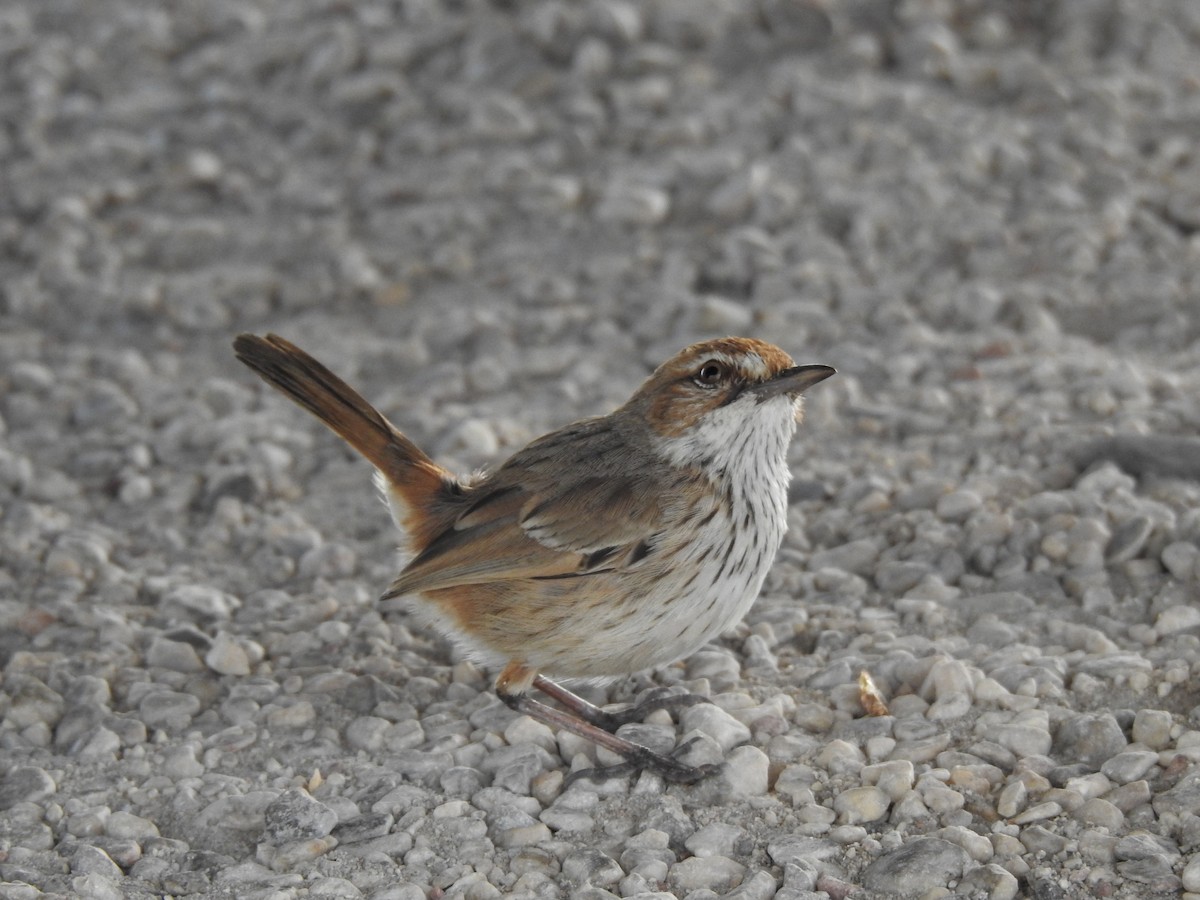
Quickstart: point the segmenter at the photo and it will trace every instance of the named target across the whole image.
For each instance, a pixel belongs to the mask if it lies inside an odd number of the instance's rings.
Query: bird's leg
[[[653,771],[668,781],[679,783],[692,783],[712,774],[721,767],[713,765],[691,766],[609,732],[571,711],[559,710],[531,698],[527,692],[535,685],[544,690],[533,671],[518,663],[511,663],[502,673],[496,684],[497,694],[510,708],[554,728],[559,728],[582,737],[623,757],[626,762],[613,767],[588,769],[572,775],[571,780],[580,777],[605,778],[645,770]],[[564,694],[590,710],[606,715],[595,706],[554,685],[556,693],[548,694],[558,700]],[[547,684],[554,684],[542,679]]]
[[[675,715],[680,710],[697,704],[711,702],[708,698],[695,694],[670,694],[668,688],[658,688],[638,703],[618,712],[605,711],[539,674],[534,678],[532,686],[553,699],[584,720],[609,731],[614,731],[623,724],[643,720],[651,712],[662,708]]]

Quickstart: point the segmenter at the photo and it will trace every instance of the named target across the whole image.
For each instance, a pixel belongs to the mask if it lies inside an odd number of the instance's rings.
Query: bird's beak
[[[760,402],[781,395],[798,396],[812,386],[835,374],[836,370],[832,367],[821,365],[808,365],[787,368],[762,384],[751,386],[748,390],[755,395]]]

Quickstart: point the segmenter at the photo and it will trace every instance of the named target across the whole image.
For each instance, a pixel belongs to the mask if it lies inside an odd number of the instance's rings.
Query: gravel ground
[[[589,0],[582,2],[8,0],[0,23],[0,897],[420,898],[424,897],[969,898],[1200,897],[1200,152],[1200,6],[1193,1]],[[463,471],[495,460],[545,430],[620,403],[654,364],[692,340],[736,332],[765,338],[841,374],[813,391],[794,453],[793,526],[759,603],[741,626],[684,663],[586,692],[598,702],[624,702],[664,683],[708,694],[714,703],[626,728],[658,746],[696,736],[689,759],[726,759],[724,773],[695,786],[666,786],[654,776],[562,787],[564,772],[611,759],[500,706],[487,674],[373,599],[395,573],[392,530],[362,460],[232,360],[230,337],[245,329],[288,335],[344,374],[440,460]],[[868,669],[890,703],[890,716],[864,717],[855,680]]]

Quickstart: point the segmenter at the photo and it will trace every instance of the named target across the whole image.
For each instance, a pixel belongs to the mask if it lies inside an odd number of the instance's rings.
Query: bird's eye
[[[726,365],[716,360],[709,360],[698,369],[695,375],[695,380],[698,385],[708,387],[715,386],[726,378],[727,373],[727,369]]]

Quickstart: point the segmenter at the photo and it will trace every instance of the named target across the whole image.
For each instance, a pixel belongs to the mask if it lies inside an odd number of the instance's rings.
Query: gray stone
[[[591,885],[601,887],[615,885],[625,874],[618,862],[595,848],[577,849],[562,860],[562,876],[575,886]]]
[[[900,596],[920,583],[932,570],[930,566],[924,563],[909,561],[888,561],[883,563],[876,569],[874,576],[877,587],[886,594],[892,596]]]
[[[881,788],[872,786],[853,788],[840,792],[834,799],[834,810],[839,814],[839,821],[843,824],[855,824],[875,822],[886,815],[890,805],[890,798]]]
[[[164,668],[179,672],[198,672],[204,670],[204,664],[194,646],[187,642],[172,640],[161,634],[152,641],[146,655],[147,664],[153,667]]]
[[[1087,800],[1078,808],[1072,812],[1072,816],[1084,824],[1105,827],[1111,832],[1117,831],[1124,823],[1124,813],[1109,801],[1098,797]]]
[[[105,876],[112,879],[123,879],[124,874],[118,865],[101,848],[85,844],[78,844],[71,855],[70,866],[73,874],[82,875],[96,875]]]
[[[1113,531],[1105,552],[1107,561],[1112,564],[1122,563],[1139,556],[1155,525],[1149,517],[1142,515],[1135,515],[1121,522]]]
[[[1143,778],[1158,764],[1158,753],[1147,750],[1129,750],[1117,754],[1104,762],[1101,766],[1100,772],[1117,784],[1123,784]]]
[[[870,539],[861,539],[835,547],[817,552],[810,557],[809,565],[814,571],[826,568],[834,568],[860,575],[867,576],[871,574],[881,549],[877,541]]]
[[[724,893],[730,890],[742,881],[746,871],[745,865],[727,857],[719,855],[704,857],[693,857],[676,863],[669,868],[667,881],[669,886],[674,890],[682,894],[704,889]]]
[[[734,825],[722,823],[714,823],[698,830],[685,841],[684,845],[693,856],[703,857],[721,855],[731,857],[742,857],[747,855],[752,848],[752,843],[744,829]]]
[[[191,694],[167,690],[161,690],[148,694],[139,705],[139,715],[148,727],[164,729],[170,731],[180,731],[188,725],[201,706],[199,698]]]
[[[958,892],[970,895],[975,891],[980,892],[979,896],[985,896],[990,900],[1015,900],[1020,890],[1020,884],[1016,876],[999,864],[989,863],[972,870],[966,874],[958,887]]]
[[[1200,815],[1200,771],[1189,771],[1173,787],[1154,796],[1153,807],[1159,815],[1171,814],[1176,815]]]
[[[750,740],[751,734],[749,728],[719,707],[708,702],[687,707],[680,714],[680,727],[685,732],[698,730],[712,737],[723,750],[727,752],[733,748]]]
[[[1164,710],[1150,709],[1139,709],[1135,715],[1132,730],[1132,736],[1134,741],[1145,745],[1153,750],[1162,750],[1170,744],[1173,719],[1170,713]]]
[[[1040,725],[1030,724],[1015,723],[1000,726],[990,731],[989,735],[993,740],[1019,757],[1043,755],[1050,751],[1052,746],[1052,739],[1048,730]]]
[[[1063,852],[1066,848],[1068,843],[1066,838],[1039,825],[1031,825],[1022,829],[1019,835],[1020,842],[1031,853],[1040,853],[1046,856],[1051,857]]]
[[[971,862],[965,850],[954,844],[937,838],[921,837],[909,841],[897,849],[884,854],[870,864],[863,872],[862,884],[869,889],[892,896],[911,897],[921,895],[939,888],[944,888],[959,880]]]
[[[394,817],[387,813],[367,813],[336,824],[330,832],[338,840],[340,845],[350,844],[377,838],[389,833],[394,822]]]
[[[1200,891],[1200,855],[1192,855],[1181,873],[1181,879],[1184,890],[1194,893]]]
[[[0,783],[0,810],[7,810],[19,803],[37,803],[53,795],[58,787],[46,771],[36,766],[26,766],[18,766],[8,771]]]
[[[1098,768],[1112,757],[1124,750],[1127,744],[1126,738],[1115,718],[1110,713],[1075,715],[1065,720],[1059,727],[1054,740],[1052,751],[1057,758],[1085,764],[1094,769]]]
[[[158,826],[151,820],[127,811],[119,810],[109,815],[104,825],[105,832],[109,837],[142,841],[160,836]]]
[[[787,867],[791,863],[801,864],[815,864],[835,858],[841,850],[834,841],[821,838],[784,835],[770,841],[767,847],[768,854],[776,865]]]
[[[305,790],[291,789],[282,793],[265,808],[265,836],[278,847],[292,842],[324,837],[329,834],[337,823],[337,814],[326,805],[314,799]]]
[[[1152,793],[1148,783],[1144,780],[1138,780],[1117,787],[1108,792],[1104,798],[1111,802],[1124,813],[1128,813],[1151,800]],[[1168,809],[1175,804],[1168,802],[1163,807]],[[1160,794],[1154,797],[1156,801],[1165,796],[1165,794]]]

